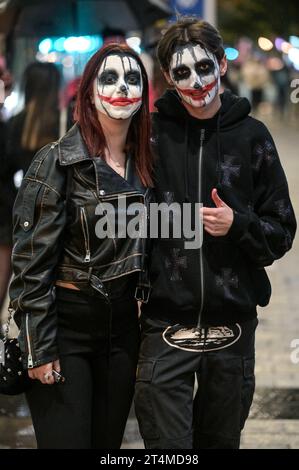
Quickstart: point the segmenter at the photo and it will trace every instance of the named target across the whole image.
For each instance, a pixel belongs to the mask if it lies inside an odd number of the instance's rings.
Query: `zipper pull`
[[[201,143],[203,143],[205,136],[205,129],[201,129],[200,138]]]
[[[26,336],[28,348],[28,354],[27,358],[28,368],[32,368],[34,367],[33,362],[31,345],[30,341],[29,322],[29,315],[27,312],[26,317]]]
[[[84,259],[84,262],[90,262],[91,256],[89,249],[88,251],[87,249],[86,254],[86,255]]]
[[[28,368],[33,368],[34,366],[33,367],[33,362],[32,355],[30,354],[28,354]]]

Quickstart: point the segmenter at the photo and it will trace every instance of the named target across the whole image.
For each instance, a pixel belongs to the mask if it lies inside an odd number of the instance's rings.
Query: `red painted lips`
[[[196,101],[196,100],[200,100],[204,98],[209,91],[213,89],[216,85],[217,84],[217,80],[214,81],[208,85],[198,90],[194,89],[182,89],[178,88],[178,89],[180,92],[182,94],[191,98]]]
[[[106,102],[114,106],[122,106],[124,107],[141,101],[141,97],[137,98],[131,98],[121,97],[113,98],[102,95],[98,95],[101,100]]]

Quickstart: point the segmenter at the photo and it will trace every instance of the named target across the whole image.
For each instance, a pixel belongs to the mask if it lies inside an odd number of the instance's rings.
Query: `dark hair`
[[[110,54],[125,54],[130,56],[136,60],[139,65],[141,70],[143,83],[142,104],[140,108],[132,118],[127,138],[127,151],[130,151],[134,159],[136,171],[142,183],[146,186],[152,186],[152,178],[153,158],[150,143],[150,119],[149,114],[148,91],[149,86],[146,71],[142,62],[138,55],[127,44],[111,43],[104,46],[92,56],[85,68],[80,84],[78,92],[74,116],[76,121],[79,123],[84,141],[91,156],[94,157],[101,155],[104,159],[104,151],[107,144],[103,130],[99,121],[95,107],[92,102],[93,94],[93,82],[104,59]]]
[[[50,142],[56,140],[59,136],[59,100],[60,74],[56,66],[50,63],[45,63],[35,62],[28,65],[24,73],[22,81],[22,87],[25,97],[25,119],[22,132],[21,143],[23,149],[35,151]]]
[[[157,47],[157,53],[158,59],[163,70],[167,72],[168,71],[172,56],[177,46],[183,46],[189,43],[197,44],[211,52],[217,57],[219,63],[225,54],[223,46],[223,40],[218,30],[208,22],[199,19],[195,17],[189,17],[184,16],[179,17],[178,21],[170,25],[161,38]]]
[[[54,64],[50,63],[33,62],[27,66],[24,73],[22,86],[24,90],[25,98],[25,104],[27,104],[34,99],[35,100],[42,100],[49,95],[53,96],[53,100],[55,100],[58,104],[58,93],[60,85],[60,74],[57,68]]]

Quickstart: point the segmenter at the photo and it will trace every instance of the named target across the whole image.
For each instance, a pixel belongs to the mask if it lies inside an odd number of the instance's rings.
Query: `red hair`
[[[75,110],[74,117],[80,126],[82,136],[89,152],[92,157],[100,156],[104,159],[104,151],[107,145],[104,133],[101,125],[98,119],[96,108],[92,102],[93,92],[93,84],[102,63],[107,56],[112,53],[117,53],[129,55],[136,60],[139,65],[141,70],[143,83],[142,104],[139,110],[133,115],[127,138],[127,149],[132,155],[134,159],[136,172],[141,181],[144,186],[152,186],[153,157],[150,144],[150,123],[148,93],[149,88],[147,74],[144,66],[138,55],[125,43],[123,44],[115,43],[104,46],[93,55],[86,65],[80,84],[78,92]]]

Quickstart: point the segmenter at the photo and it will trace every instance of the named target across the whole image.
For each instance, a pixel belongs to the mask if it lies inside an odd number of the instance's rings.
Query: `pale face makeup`
[[[170,76],[179,95],[186,103],[194,107],[199,108],[206,106],[212,102],[218,93],[220,86],[220,67],[216,56],[199,45],[194,45],[190,43],[184,46],[178,47],[172,56],[170,66]]]
[[[94,95],[93,97],[95,106],[98,111],[105,114],[111,118],[116,119],[129,119],[138,111],[142,103],[142,95],[143,87],[142,76],[140,67],[135,59],[128,55],[111,54],[105,58],[98,72],[98,76],[95,78],[93,89]]]

